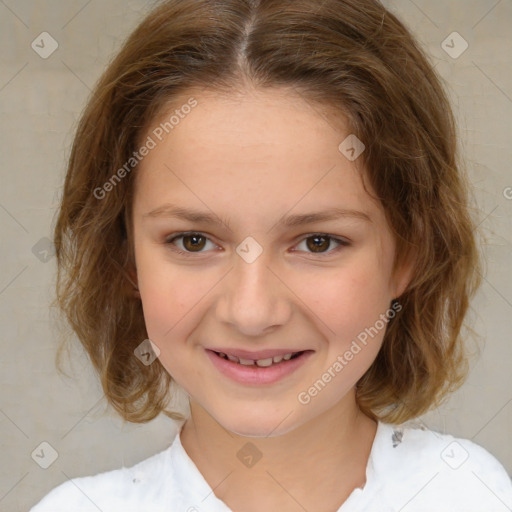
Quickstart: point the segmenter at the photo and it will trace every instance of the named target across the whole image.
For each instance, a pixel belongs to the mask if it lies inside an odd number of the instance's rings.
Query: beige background
[[[0,475],[0,510],[25,511],[56,485],[72,477],[87,475],[133,464],[167,447],[176,431],[176,424],[163,417],[145,425],[124,424],[107,406],[84,353],[75,345],[69,379],[58,375],[53,365],[58,333],[48,307],[53,289],[55,259],[45,250],[51,228],[75,125],[91,88],[124,37],[134,28],[150,4],[142,0],[0,0],[0,156],[0,249],[1,394],[0,409],[1,454]],[[512,332],[510,320],[512,313],[511,242],[512,186],[512,112],[511,41],[512,2],[508,0],[396,0],[385,3],[408,25],[426,47],[448,87],[460,125],[462,141],[472,180],[477,188],[478,216],[488,237],[484,249],[489,261],[484,285],[474,303],[473,319],[483,341],[481,355],[473,359],[471,377],[443,408],[422,418],[425,426],[476,441],[500,459],[512,475]],[[31,47],[31,42],[43,31],[50,33],[60,46],[48,59],[42,59]],[[469,48],[455,60],[440,47],[443,40],[455,30],[469,43]],[[42,441],[49,442],[59,456],[48,469],[42,469],[30,456]]]

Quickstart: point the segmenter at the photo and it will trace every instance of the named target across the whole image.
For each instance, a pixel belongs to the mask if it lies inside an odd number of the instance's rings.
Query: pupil
[[[329,247],[329,238],[325,236],[315,236],[308,239],[308,248],[314,252],[321,252]],[[315,243],[311,244],[310,245],[309,241],[313,241]],[[319,244],[317,243],[320,241],[324,241]]]
[[[204,248],[205,238],[200,235],[187,235],[183,237],[183,243],[186,249],[194,251],[194,249],[200,249]],[[191,240],[193,240],[192,244],[191,244],[187,242]],[[198,240],[202,240],[202,244],[200,241],[198,244]]]

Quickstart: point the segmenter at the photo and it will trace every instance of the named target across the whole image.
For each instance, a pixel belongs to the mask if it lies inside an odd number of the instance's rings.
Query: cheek
[[[386,271],[382,269],[376,270],[375,261],[365,261],[361,259],[359,264],[337,269],[330,273],[319,274],[302,285],[302,296],[306,297],[304,301],[333,332],[343,337],[356,335],[360,330],[373,325],[380,315],[386,311],[389,306],[391,298]]]
[[[191,311],[200,298],[192,290],[196,290],[181,272],[170,272],[168,268],[163,272],[159,272],[156,266],[144,268],[140,271],[139,276],[139,286],[145,323],[148,336],[160,350],[159,360],[171,376],[181,384],[186,382],[190,379],[199,378],[193,365],[185,343],[179,341],[186,339],[189,331],[194,326],[188,325],[187,320],[191,319]]]
[[[203,307],[216,283],[221,278],[215,273],[202,272],[193,266],[179,266],[172,264],[158,251],[142,248],[137,255],[137,270],[138,284],[148,337],[158,345],[164,353],[170,350],[172,344],[172,351],[181,350],[183,343],[172,343],[177,340],[186,340],[197,325],[198,319]]]
[[[140,250],[137,256],[137,276],[146,326],[149,338],[158,343],[164,341],[166,337],[191,308],[194,302],[198,300],[194,292],[197,288],[192,286],[186,272],[176,270],[162,259],[161,255],[148,251]]]
[[[194,303],[198,300],[190,290],[190,286],[181,286],[180,278],[176,278],[171,281],[159,279],[160,280],[142,281],[139,286],[145,322],[149,337],[156,342],[158,341],[167,343],[178,330],[183,329],[183,320],[191,310]]]

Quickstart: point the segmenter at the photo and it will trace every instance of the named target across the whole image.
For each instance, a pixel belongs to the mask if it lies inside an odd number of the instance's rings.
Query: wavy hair
[[[475,227],[469,212],[469,186],[459,154],[455,121],[447,95],[425,52],[404,25],[377,0],[167,0],[155,7],[129,36],[96,85],[79,122],[72,148],[54,235],[58,266],[57,304],[88,353],[110,404],[129,422],[147,422],[162,412],[173,419],[183,417],[168,408],[172,378],[158,360],[147,367],[133,355],[135,349],[147,336],[140,299],[134,291],[129,270],[134,263],[130,216],[136,167],[99,199],[97,191],[132,157],[147,129],[175,99],[196,87],[226,93],[241,91],[249,83],[259,88],[290,87],[309,102],[328,107],[334,115],[347,117],[351,131],[367,146],[360,158],[364,165],[364,175],[383,206],[397,245],[394,271],[415,253],[412,281],[399,299],[402,309],[388,325],[379,355],[357,384],[357,403],[367,415],[388,422],[403,422],[427,411],[463,382],[468,366],[461,331],[470,300],[480,283],[480,256],[476,248]]]

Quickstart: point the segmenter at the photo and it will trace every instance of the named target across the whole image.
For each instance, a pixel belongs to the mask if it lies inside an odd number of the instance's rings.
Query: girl
[[[98,372],[108,400],[127,421],[146,423],[162,412],[182,422],[178,435],[166,450],[136,465],[63,483],[31,510],[35,512],[79,511],[340,512],[365,511],[512,511],[512,485],[504,469],[494,457],[473,442],[403,425],[433,407],[463,381],[465,358],[459,331],[470,301],[479,284],[479,260],[467,204],[467,184],[459,165],[453,115],[437,76],[408,30],[376,0],[172,0],[161,3],[135,30],[98,84],[81,119],[72,150],[55,236],[59,267],[58,300]],[[188,395],[191,414],[184,418],[167,409],[172,382],[178,383]]]

